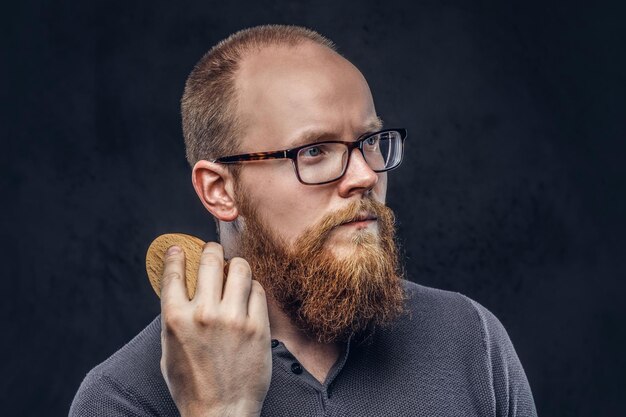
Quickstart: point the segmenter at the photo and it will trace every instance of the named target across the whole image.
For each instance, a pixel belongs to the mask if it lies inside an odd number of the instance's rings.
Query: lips
[[[377,220],[376,216],[372,214],[363,212],[364,213],[360,213],[357,217],[343,223],[344,224],[354,223],[357,222],[373,220]]]

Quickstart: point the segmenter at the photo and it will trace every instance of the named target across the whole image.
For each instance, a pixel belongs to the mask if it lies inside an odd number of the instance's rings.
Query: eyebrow
[[[311,129],[301,134],[288,148],[293,148],[311,143],[320,142],[326,140],[336,139],[336,133],[322,130]],[[382,130],[383,126],[383,120],[379,117],[377,115],[375,119],[371,119],[368,123],[364,125],[364,128],[359,136],[371,132]]]

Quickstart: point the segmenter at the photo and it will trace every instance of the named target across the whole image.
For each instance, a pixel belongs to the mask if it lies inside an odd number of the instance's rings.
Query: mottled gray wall
[[[2,254],[4,299],[0,307],[6,330],[2,334],[2,409],[10,415],[64,415],[84,374],[136,334],[159,312],[159,304],[145,276],[144,254],[153,237],[166,232],[184,232],[214,240],[213,223],[193,192],[180,129],[179,101],[187,73],[208,47],[237,29],[263,23],[305,24],[330,37],[365,74],[373,92],[378,112],[389,126],[403,126],[410,130],[404,166],[390,174],[389,205],[397,212],[408,278],[422,284],[462,292],[494,311],[507,328],[530,380],[540,415],[597,416],[618,415],[618,394],[624,393],[624,311],[626,180],[624,157],[625,76],[623,7],[600,2],[578,7],[570,3],[484,1],[362,2],[236,2],[210,1],[180,2],[19,2],[3,12],[2,119]]]

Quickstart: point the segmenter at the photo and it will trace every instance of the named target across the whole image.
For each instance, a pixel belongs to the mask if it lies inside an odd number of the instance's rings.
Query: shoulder
[[[449,291],[425,286],[407,280],[403,280],[406,296],[406,314],[398,322],[396,330],[432,343],[458,349],[457,352],[488,355],[491,349],[498,345],[506,351],[511,343],[505,328],[495,315],[480,303],[458,292]]]
[[[91,373],[104,375],[117,381],[124,385],[131,386],[135,385],[140,381],[151,380],[162,378],[160,368],[161,346],[160,340],[161,324],[159,315],[138,334],[104,361],[92,369]]]
[[[149,411],[132,390],[121,384],[112,377],[92,370],[86,376],[83,380],[72,402],[69,413],[70,417],[81,417],[96,416],[104,414],[112,416],[127,416],[131,415],[142,416],[150,415]]]
[[[406,335],[411,337],[412,345],[420,344],[419,351],[428,352],[428,357],[446,361],[451,364],[462,363],[468,373],[467,380],[483,381],[485,387],[491,387],[489,393],[495,401],[496,415],[536,416],[533,398],[525,373],[512,343],[506,330],[498,318],[489,310],[478,302],[460,293],[437,289],[405,281],[407,316],[400,325]]]
[[[97,410],[106,411],[106,415],[154,415],[157,408],[167,407],[168,402],[163,400],[169,399],[173,406],[168,390],[160,370],[161,347],[160,340],[160,316],[158,316],[131,340],[105,360],[89,371],[83,380],[73,400],[70,412],[72,416],[85,416],[92,415]]]
[[[477,334],[484,343],[510,343],[509,337],[502,323],[492,312],[480,303],[461,293],[424,286],[410,281],[403,280],[407,296],[407,307],[410,313],[419,315],[428,318],[434,324],[445,327],[449,326],[460,327],[466,326],[481,331]]]

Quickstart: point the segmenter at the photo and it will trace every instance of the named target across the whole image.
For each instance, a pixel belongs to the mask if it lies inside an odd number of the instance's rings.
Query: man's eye
[[[371,146],[375,146],[378,142],[378,138],[377,136],[374,136],[370,137],[365,140],[366,144],[366,145]]]
[[[309,157],[316,157],[322,154],[322,151],[320,147],[316,146],[312,147],[311,147],[304,150],[304,156]]]

